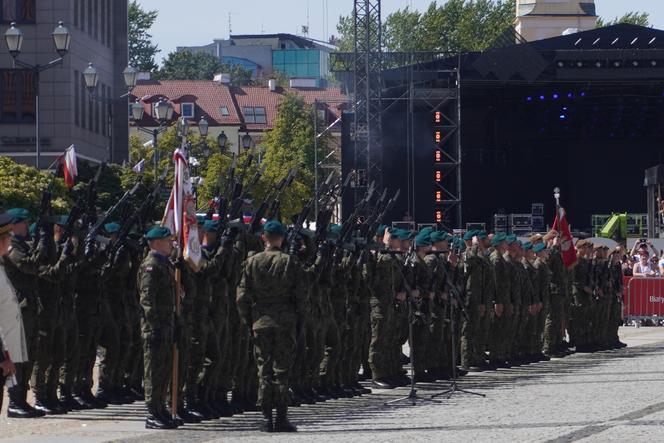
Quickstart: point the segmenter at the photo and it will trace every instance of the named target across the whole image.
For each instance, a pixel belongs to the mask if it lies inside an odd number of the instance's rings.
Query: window
[[[106,0],[101,0],[101,8],[102,18],[100,23],[101,27],[100,35],[102,44],[106,45],[106,20],[105,16],[106,12]]]
[[[87,101],[85,83],[84,79],[81,73],[80,84],[80,108],[81,116],[80,125],[82,128],[86,128],[86,109]]]
[[[102,135],[106,136],[107,130],[107,106],[104,104],[101,108],[101,129]],[[105,84],[102,83],[102,96],[105,100],[109,98],[108,95],[107,89],[110,90],[110,88],[107,88]]]
[[[74,70],[74,122],[76,126],[80,126],[80,80],[81,80],[79,71]]]
[[[224,106],[221,106],[219,111],[221,116],[228,116],[230,115],[228,107]]]
[[[79,27],[80,25],[79,18],[79,14],[80,4],[79,0],[74,0],[74,25],[75,27]]]
[[[7,23],[14,21],[18,23],[35,23],[36,19],[36,0],[1,0],[2,4],[2,22]]]
[[[92,7],[93,0],[88,0],[87,3],[87,31],[89,35],[92,35],[93,17],[93,5]]]
[[[265,124],[267,123],[266,116],[266,112],[264,107],[243,107],[244,112],[245,122],[248,123]]]
[[[94,25],[93,26],[93,36],[94,38],[98,38],[99,28],[99,0],[94,0],[93,21]]]
[[[194,103],[182,103],[181,106],[181,116],[185,118],[194,118],[195,107]]]
[[[33,72],[26,70],[1,70],[0,97],[1,97],[0,114],[0,121],[4,123],[27,123],[34,122],[35,118],[35,93],[34,89]]]

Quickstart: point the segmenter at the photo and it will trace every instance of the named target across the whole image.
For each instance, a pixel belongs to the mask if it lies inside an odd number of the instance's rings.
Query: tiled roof
[[[277,116],[277,110],[278,106],[284,98],[285,93],[294,93],[303,96],[306,103],[313,104],[316,100],[322,103],[321,106],[326,106],[331,118],[336,119],[340,114],[342,109],[347,105],[348,97],[342,94],[339,88],[278,88],[273,92],[266,87],[254,86],[232,87],[232,92],[236,99],[240,112],[243,113],[245,107],[265,107],[267,116],[267,124],[246,124],[248,130],[264,130],[272,127]]]
[[[240,125],[250,131],[262,131],[269,130],[273,125],[277,115],[277,109],[287,92],[294,93],[302,96],[307,104],[313,104],[315,100],[319,102],[319,109],[328,109],[327,118],[330,123],[339,116],[348,103],[348,97],[343,94],[339,88],[277,88],[273,93],[268,87],[258,86],[239,86],[231,87],[212,81],[166,80],[158,81],[140,82],[133,91],[133,95],[144,100],[145,114],[144,120],[140,125],[149,127],[158,125],[151,116],[150,102],[156,101],[161,97],[166,97],[173,103],[176,115],[180,112],[179,103],[195,99],[196,107],[196,114],[194,120],[198,121],[203,114],[211,126],[217,126]],[[267,124],[245,123],[243,112],[245,107],[265,107]],[[220,106],[227,106],[230,116],[221,116],[220,111]]]
[[[205,80],[164,80],[160,81],[153,80],[139,82],[131,94],[140,99],[146,98],[164,96],[174,103],[175,113],[179,114],[179,105],[180,99],[196,100],[195,121],[199,120],[203,115],[211,126],[226,125],[240,125],[242,120],[238,112],[228,86],[216,82]],[[149,127],[150,113],[150,103],[145,103],[145,124]],[[229,116],[221,116],[220,109],[224,105],[229,111]]]

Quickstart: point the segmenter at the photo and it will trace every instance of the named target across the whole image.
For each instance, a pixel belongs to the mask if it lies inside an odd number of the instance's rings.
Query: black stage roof
[[[563,188],[563,201],[575,226],[582,228],[590,226],[590,215],[615,212],[647,212],[642,173],[647,167],[664,162],[664,30],[620,24],[528,43],[514,44],[520,37],[514,33],[506,35],[487,51],[456,54],[432,53],[384,54],[384,66],[393,66],[383,72],[384,92],[383,140],[386,160],[398,165],[407,163],[400,150],[407,145],[405,115],[409,112],[403,99],[411,83],[415,88],[432,89],[453,87],[455,75],[449,72],[460,66],[463,215],[464,222],[486,222],[490,227],[493,214],[502,209],[509,213],[526,213],[533,202],[551,202],[553,186]],[[424,208],[414,214],[419,223],[432,222],[429,184],[426,180],[415,188],[416,207]],[[415,156],[430,139],[429,117],[425,106],[415,107],[415,137],[425,134],[415,147]],[[430,176],[431,154],[424,153],[413,168],[415,177]],[[405,186],[398,180],[399,171],[386,166],[385,184],[395,188]],[[548,204],[547,221],[551,222],[554,205]],[[337,55],[335,62],[342,62],[344,58]]]

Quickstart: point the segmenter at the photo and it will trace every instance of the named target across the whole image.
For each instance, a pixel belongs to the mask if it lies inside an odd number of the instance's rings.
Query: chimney
[[[231,81],[231,77],[230,73],[218,73],[220,74],[215,74],[214,77],[213,81],[217,83],[222,84],[228,85]]]
[[[269,79],[268,81],[268,85],[270,92],[275,92],[276,90],[277,84],[276,79]]]

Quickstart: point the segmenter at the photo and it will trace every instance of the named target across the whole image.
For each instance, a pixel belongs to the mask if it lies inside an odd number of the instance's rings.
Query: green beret
[[[206,217],[202,215],[197,215],[196,217],[198,225],[201,226],[205,223],[206,219]]]
[[[531,242],[528,241],[524,243],[523,244],[522,246],[524,250],[529,250],[533,248],[533,246]]]
[[[480,239],[485,239],[488,237],[488,233],[484,230],[481,230],[476,232],[476,236]]]
[[[65,215],[59,215],[61,216],[56,216],[54,220],[54,223],[59,226],[65,226],[68,224],[69,216]]]
[[[424,247],[431,246],[431,240],[429,235],[425,232],[424,234],[420,233],[415,238],[415,246],[418,247]]]
[[[273,234],[283,236],[286,234],[286,230],[284,226],[279,221],[273,220],[269,220],[271,221],[266,222],[263,228],[263,232],[269,234]]]
[[[433,227],[428,226],[420,230],[419,234],[429,235],[434,231]]]
[[[389,232],[390,236],[390,240],[399,240],[400,238],[400,230],[401,229],[388,227],[387,230]]]
[[[398,234],[400,240],[410,240],[412,232],[407,230],[400,229]]]
[[[151,229],[146,233],[145,238],[148,240],[154,240],[163,239],[171,237],[171,232],[168,228],[164,227],[156,226]]]
[[[474,238],[473,237],[477,235],[477,231],[473,230],[469,230],[464,234],[463,239],[465,241],[470,241]]]
[[[219,221],[211,220],[205,220],[202,226],[203,231],[208,232],[215,232],[219,230],[220,225]]]
[[[503,233],[497,233],[492,237],[491,244],[492,246],[496,246],[505,241],[506,241],[507,236]]]
[[[337,224],[330,224],[329,228],[328,229],[328,238],[333,239],[338,239],[340,234],[341,228],[341,226]]]
[[[546,245],[542,242],[540,242],[533,246],[532,248],[535,253],[538,253],[546,249]]]
[[[438,231],[434,231],[429,234],[429,237],[432,243],[436,243],[448,240],[447,234],[443,232]]]
[[[506,236],[505,241],[510,245],[517,241],[517,239],[516,235],[512,234],[510,234]]]
[[[7,213],[11,218],[11,223],[13,224],[21,222],[30,219],[30,213],[27,209],[21,208],[13,208],[7,211]]]
[[[117,233],[120,229],[121,227],[119,223],[115,222],[111,222],[104,225],[104,231],[109,234]]]
[[[376,236],[380,236],[381,237],[385,234],[385,230],[388,229],[388,226],[383,224],[379,226],[376,232]]]
[[[416,238],[417,234],[415,231],[408,231],[407,230],[408,234],[407,240],[414,240]]]

